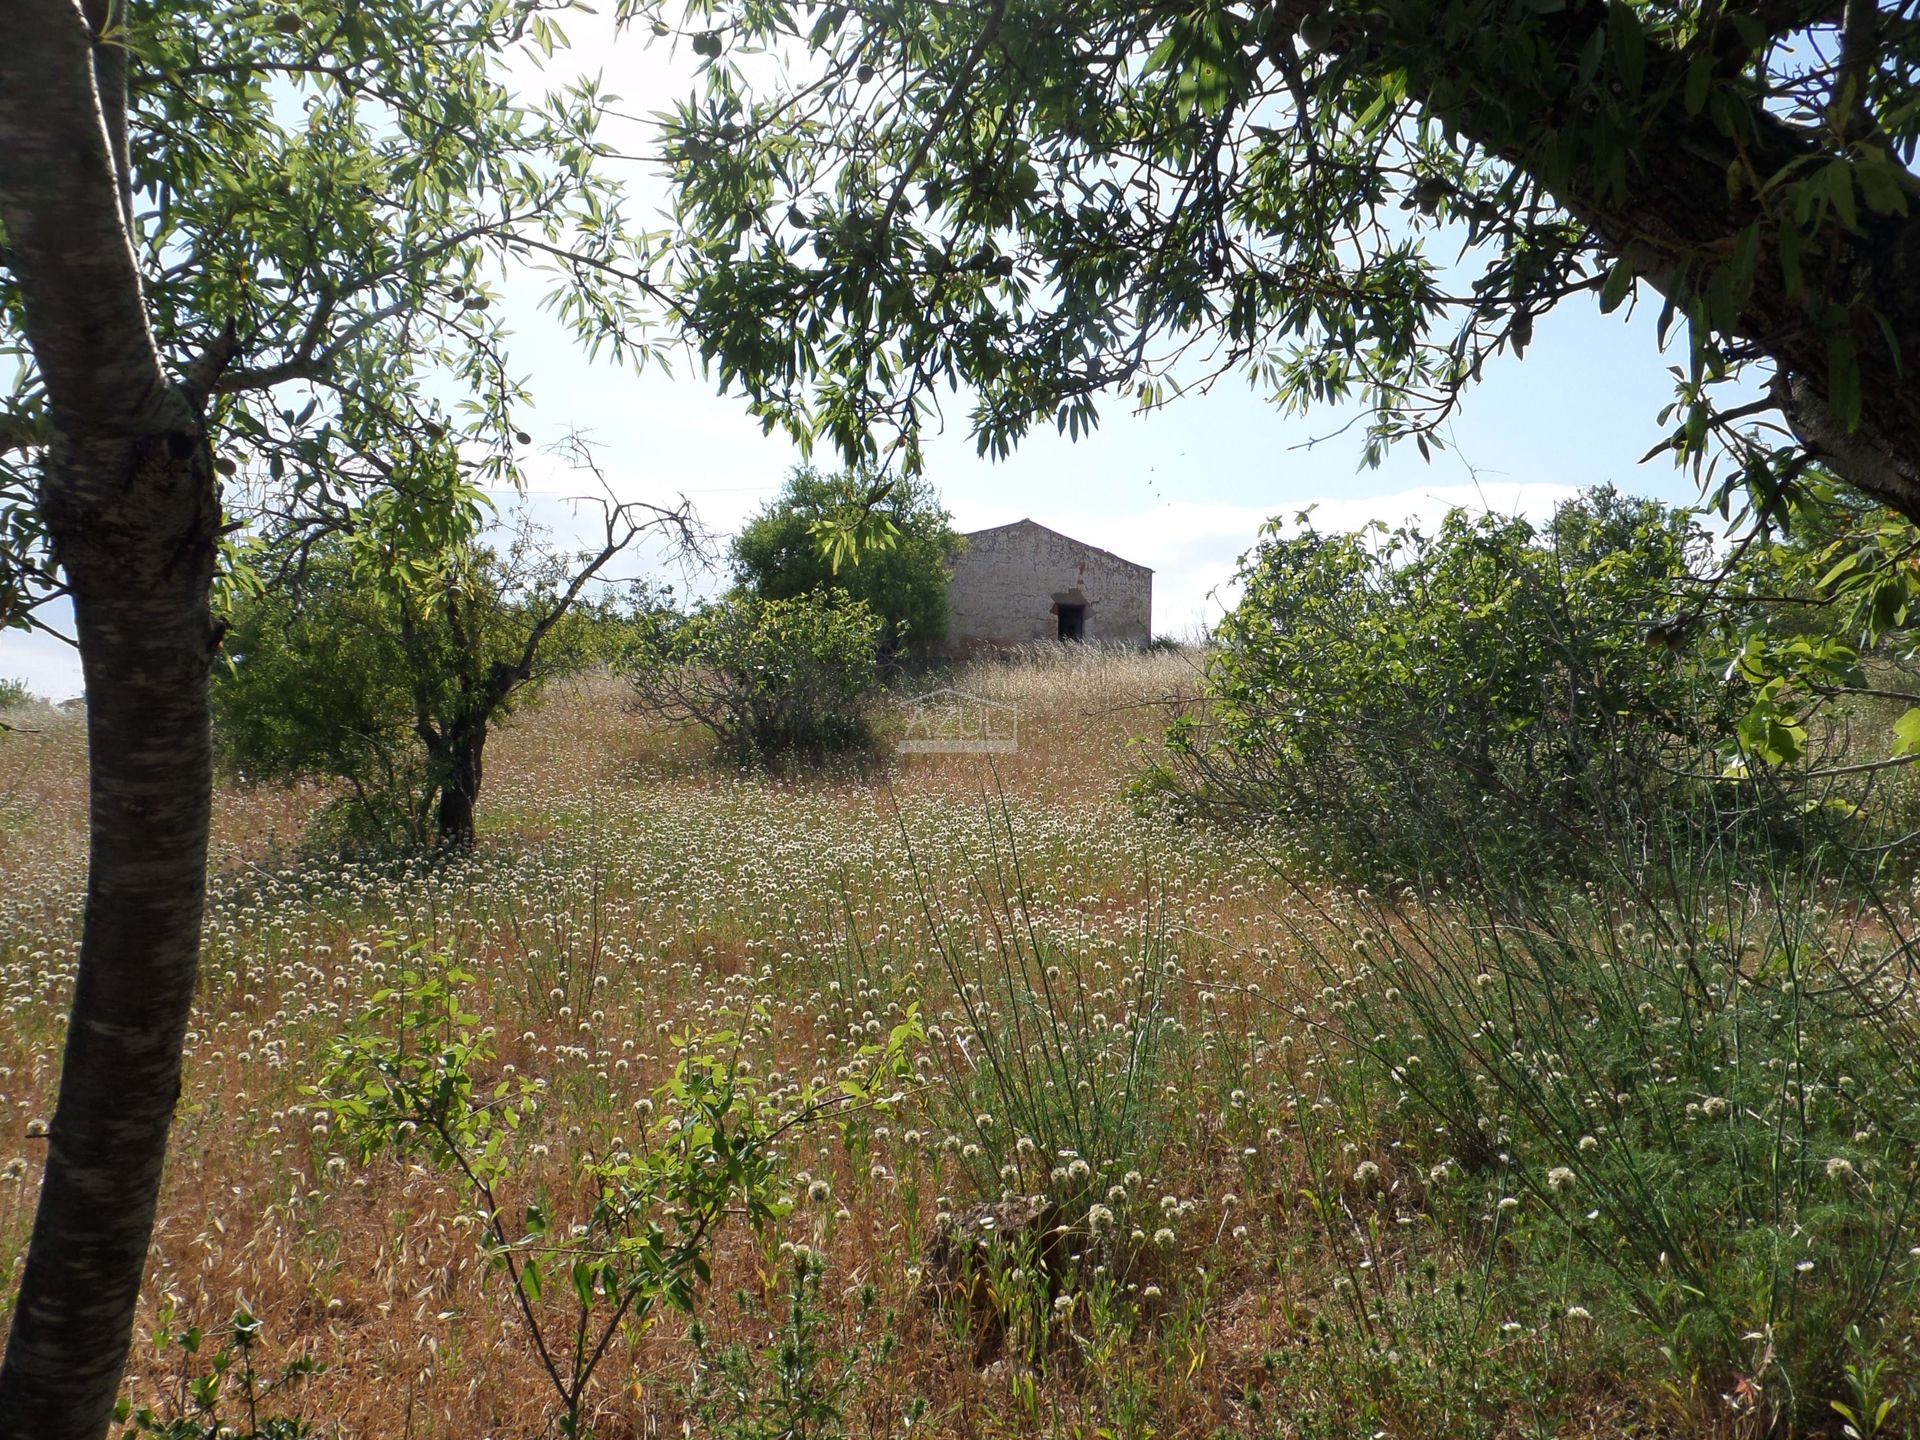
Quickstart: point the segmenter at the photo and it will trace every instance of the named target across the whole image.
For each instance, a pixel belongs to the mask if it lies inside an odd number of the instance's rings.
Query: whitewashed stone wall
[[[967,535],[968,547],[956,560],[949,588],[950,623],[945,652],[961,656],[980,649],[1057,639],[1062,605],[1084,605],[1083,639],[1088,643],[1144,645],[1150,639],[1152,570],[1027,520]]]

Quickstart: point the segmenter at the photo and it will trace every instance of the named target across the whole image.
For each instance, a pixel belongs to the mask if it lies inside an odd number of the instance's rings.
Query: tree
[[[254,779],[320,776],[345,782],[352,815],[348,833],[380,842],[460,848],[472,843],[490,725],[549,679],[605,657],[616,622],[587,601],[588,587],[648,528],[684,529],[686,515],[639,505],[607,505],[602,543],[574,556],[554,548],[524,519],[504,551],[472,541],[457,545],[424,574],[404,572],[372,516],[355,535],[330,537],[288,559],[286,582],[257,589],[235,608],[212,689],[216,742],[228,762]]]
[[[895,479],[875,509],[889,530],[884,543],[863,545],[844,564],[822,544],[820,531],[844,504],[845,483],[800,466],[789,475],[784,491],[758,514],[735,540],[732,553],[736,580],[763,598],[779,600],[834,590],[863,601],[880,623],[880,645],[888,651],[944,639],[947,626],[947,589],[951,564],[962,543],[930,485],[908,476]]]
[[[41,1194],[0,1378],[0,1438],[101,1436],[120,1383],[150,1239],[196,972],[210,804],[208,673],[220,634],[209,601],[224,531],[218,476],[238,470],[272,487],[282,514],[337,528],[391,477],[383,456],[446,438],[474,465],[411,517],[404,544],[428,554],[468,518],[476,479],[513,477],[519,388],[507,368],[487,280],[502,261],[551,264],[562,316],[625,356],[643,355],[644,257],[597,162],[601,95],[589,84],[526,106],[509,99],[496,68],[509,47],[558,42],[545,1],[446,0],[430,5],[313,0],[215,6],[20,0],[0,51],[0,291],[13,388],[0,399],[0,623],[34,624],[33,606],[53,593],[70,599],[86,685],[90,756],[90,864],[77,978]]]
[[[1263,4],[1046,0],[1029,5],[838,0],[825,6],[716,5],[704,95],[678,108],[668,147],[680,184],[686,281],[706,354],[769,420],[868,456],[898,428],[910,467],[939,385],[972,386],[981,448],[1001,452],[1038,420],[1075,434],[1096,422],[1095,395],[1125,385],[1143,406],[1222,369],[1243,369],[1285,404],[1360,399],[1372,410],[1367,456],[1409,436],[1423,449],[1491,355],[1525,349],[1536,317],[1563,299],[1589,293],[1610,311],[1646,287],[1688,334],[1669,445],[1707,481],[1746,486],[1764,513],[1816,465],[1911,518],[1920,518],[1920,393],[1905,346],[1920,329],[1920,182],[1910,168],[1919,127],[1920,16],[1860,0],[1284,0]],[[770,46],[808,51],[789,87],[756,94],[729,55]]]

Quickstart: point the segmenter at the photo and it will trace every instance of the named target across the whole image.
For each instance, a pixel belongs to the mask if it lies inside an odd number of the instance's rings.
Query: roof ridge
[[[1113,551],[1082,540],[1034,520],[1030,517],[1023,517],[1019,520],[962,533],[965,539],[994,532],[1013,529],[1024,525],[1033,527],[1088,550],[1150,574],[1155,573],[1154,568],[1129,559]]]

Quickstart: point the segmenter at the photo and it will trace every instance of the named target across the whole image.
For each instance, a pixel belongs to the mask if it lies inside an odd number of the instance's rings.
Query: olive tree
[[[9,6],[0,62],[0,306],[12,382],[0,399],[0,623],[34,624],[36,604],[57,593],[70,601],[85,682],[90,761],[90,861],[78,971],[42,1187],[0,1377],[0,1437],[95,1437],[104,1434],[125,1363],[176,1098],[200,938],[210,803],[209,671],[221,633],[209,600],[225,531],[219,478],[235,471],[274,487],[284,514],[334,526],[391,478],[387,455],[446,439],[475,467],[411,514],[403,544],[432,549],[461,518],[481,480],[514,478],[519,388],[508,369],[489,287],[507,262],[550,265],[560,315],[626,357],[646,354],[644,252],[627,227],[594,130],[605,103],[593,84],[522,103],[503,84],[502,59],[518,47],[559,43],[549,0],[248,0],[217,6],[102,0],[23,0]]]
[[[279,557],[279,583],[254,586],[235,604],[212,687],[216,745],[226,765],[252,779],[322,778],[343,783],[348,814],[343,836],[378,844],[458,849],[473,843],[488,738],[495,723],[554,678],[612,658],[620,623],[604,593],[608,566],[648,532],[687,542],[689,512],[605,500],[603,535],[577,552],[556,545],[524,515],[507,535],[464,539],[418,566],[405,566],[382,522],[393,507],[378,500],[363,507],[353,533],[328,535]]]

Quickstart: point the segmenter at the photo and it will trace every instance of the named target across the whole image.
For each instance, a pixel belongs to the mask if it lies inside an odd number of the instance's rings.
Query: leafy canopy
[[[791,473],[782,492],[754,518],[732,544],[735,580],[762,598],[778,600],[836,591],[863,602],[881,624],[880,643],[887,650],[940,640],[947,629],[947,588],[951,563],[962,543],[930,485],[911,478],[894,479],[872,510],[886,526],[887,544],[859,544],[845,561],[821,542],[821,529],[833,526],[846,503],[846,483],[802,466]]]
[[[419,527],[474,522],[478,485],[516,482],[524,386],[509,364],[496,288],[506,265],[546,271],[550,305],[585,343],[637,362],[650,356],[646,243],[630,222],[597,125],[614,98],[592,80],[528,99],[510,89],[505,66],[563,43],[555,15],[571,6],[540,0],[429,0],[419,5],[342,0],[245,0],[233,5],[146,4],[117,7],[112,37],[127,53],[133,228],[151,327],[165,362],[177,374],[210,359],[220,371],[209,420],[220,470],[243,479],[243,516],[338,529],[359,499],[392,483],[395,455],[457,441],[463,470],[451,492],[418,509]],[[0,247],[0,353],[13,362],[0,404],[0,625],[31,625],[33,607],[60,589],[33,498],[50,433],[44,390],[23,334],[21,292]],[[405,532],[429,549],[447,537]]]
[[[1911,219],[1920,25],[1905,11],[1798,0],[1729,7],[1707,0],[1286,0],[1270,4],[850,0],[698,0],[688,14],[707,26],[705,89],[671,115],[668,152],[680,188],[683,278],[707,357],[774,423],[870,457],[903,433],[908,467],[945,390],[968,396],[980,448],[999,455],[1040,422],[1077,436],[1096,422],[1095,396],[1124,387],[1144,407],[1221,372],[1241,371],[1284,407],[1348,401],[1366,408],[1368,461],[1409,436],[1423,449],[1490,357],[1525,351],[1538,315],[1573,296],[1612,310],[1651,287],[1665,333],[1686,329],[1669,440],[1676,457],[1772,502],[1816,460],[1919,517],[1920,408],[1901,375],[1920,231]],[[1758,423],[1782,409],[1796,434]],[[790,62],[770,73],[763,48]]]

